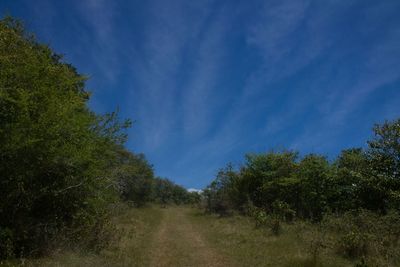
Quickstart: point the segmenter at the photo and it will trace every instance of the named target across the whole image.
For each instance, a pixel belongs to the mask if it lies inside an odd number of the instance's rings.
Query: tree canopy
[[[85,87],[86,77],[78,73],[76,69],[65,61],[61,55],[54,53],[50,47],[38,42],[33,35],[27,33],[20,22],[11,18],[0,19],[0,257],[37,255],[50,247],[53,239],[62,234],[74,243],[78,243],[91,247],[98,247],[106,243],[110,204],[120,200],[130,202],[137,206],[154,199],[154,190],[159,180],[155,178],[153,168],[142,154],[135,154],[123,147],[127,137],[126,130],[132,123],[128,120],[120,120],[117,112],[98,114],[91,110],[88,105],[90,94]],[[174,191],[179,191],[181,196],[175,196],[175,202],[185,199],[189,193],[183,188],[174,184]]]
[[[307,218],[318,221],[328,212],[342,213],[348,211],[362,208],[367,209],[380,213],[386,213],[390,208],[399,210],[400,182],[399,176],[400,152],[400,119],[392,121],[387,121],[373,128],[374,138],[369,141],[367,149],[355,148],[343,150],[334,162],[329,161],[323,156],[312,154],[306,155],[300,158],[298,152],[288,151],[274,152],[274,151],[263,154],[249,154],[245,156],[245,164],[236,171],[231,164],[219,171],[215,179],[207,188],[205,192],[206,200],[206,208],[211,211],[225,213],[230,210],[238,210],[245,213],[249,203],[268,212],[275,212],[278,203],[283,203],[286,208],[291,210],[300,218]]]

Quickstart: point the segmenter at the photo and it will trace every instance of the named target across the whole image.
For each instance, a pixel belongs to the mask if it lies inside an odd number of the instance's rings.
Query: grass
[[[163,267],[170,266],[189,266],[193,267],[200,266],[210,266],[217,267],[234,266],[230,259],[225,257],[217,250],[209,246],[208,242],[205,241],[203,236],[200,231],[201,225],[196,225],[190,220],[192,209],[188,207],[179,207],[173,206],[163,210],[164,214],[165,213],[163,222],[159,228],[153,242],[152,250],[153,254],[151,266]]]
[[[135,209],[123,206],[123,210],[118,212],[120,215],[115,216],[114,220],[118,229],[118,233],[116,233],[119,237],[113,245],[97,254],[85,251],[66,251],[61,248],[55,251],[47,257],[38,259],[24,260],[24,259],[12,262],[3,262],[0,266],[70,266],[74,267],[87,266],[97,266],[95,267],[112,266],[120,267],[127,266],[145,266],[149,265],[150,259],[150,254],[149,254],[151,242],[153,238],[154,231],[162,220],[162,213],[160,209],[151,206]]]
[[[269,229],[255,228],[254,221],[250,218],[241,216],[225,217],[218,217],[214,215],[204,215],[202,212],[193,210],[191,219],[194,224],[202,225],[201,229],[209,244],[236,262],[238,266],[283,266],[291,267],[300,266],[305,267],[324,266],[331,267],[338,266],[342,267],[349,266],[354,266],[355,263],[338,256],[333,251],[325,250],[319,247],[318,241],[319,237],[315,230],[315,226],[301,223],[296,223],[291,225],[287,224],[283,225],[283,232],[278,236],[271,233]],[[314,247],[309,245],[314,243]]]
[[[321,266],[332,267],[361,266],[359,260],[351,260],[340,256],[333,246],[326,246],[328,240],[338,240],[338,234],[327,231],[319,231],[318,226],[301,221],[290,224],[282,224],[282,230],[279,235],[273,234],[270,228],[264,227],[256,228],[253,219],[241,216],[221,217],[214,215],[207,215],[197,209],[186,207],[169,207],[165,209],[154,206],[136,209],[123,206],[122,211],[117,211],[114,220],[118,230],[115,236],[120,236],[113,245],[97,254],[84,251],[74,251],[62,249],[55,250],[52,254],[45,258],[0,263],[0,266],[92,266],[100,267],[107,266],[227,266],[265,266],[288,267],[314,267]],[[367,266],[398,266],[388,264],[372,265]]]

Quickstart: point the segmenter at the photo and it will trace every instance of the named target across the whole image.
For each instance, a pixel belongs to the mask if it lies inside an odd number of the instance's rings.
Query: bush
[[[254,208],[251,212],[251,216],[254,218],[256,227],[260,227],[267,226],[269,222],[269,219],[267,213],[263,210],[258,208]]]
[[[337,246],[337,251],[341,254],[347,257],[352,258],[360,258],[360,257],[368,255],[369,250],[370,250],[369,246],[371,239],[367,234],[359,232],[360,231],[355,232],[351,231],[351,232],[344,234],[339,240]]]
[[[295,212],[290,206],[288,203],[281,201],[277,200],[273,202],[272,206],[272,210],[275,215],[283,220],[285,220],[286,222],[290,222],[293,221],[294,218],[296,213]]]
[[[325,216],[323,224],[324,231],[331,232],[331,240],[326,240],[325,243],[330,245],[342,256],[350,258],[363,260],[371,266],[388,265],[395,265],[400,263],[400,213],[393,211],[383,216],[369,211],[361,210],[359,211],[349,212],[341,216]]]
[[[123,130],[130,122],[119,123],[116,112],[101,116],[89,110],[87,103],[90,95],[85,89],[85,77],[79,74],[74,67],[64,61],[47,46],[39,43],[31,35],[27,34],[20,23],[10,18],[0,20],[0,184],[0,257],[40,255],[45,252],[61,234],[72,238],[71,241],[80,241],[89,236],[101,236],[106,221],[101,218],[106,215],[107,205],[118,197],[115,189],[115,180],[112,172],[115,166],[115,147],[123,144],[126,136]],[[98,247],[105,240],[96,240],[85,243]]]
[[[268,214],[265,210],[252,206],[249,212],[249,214],[255,221],[255,226],[258,228],[269,228],[274,235],[280,235],[282,231],[281,218],[275,214]]]

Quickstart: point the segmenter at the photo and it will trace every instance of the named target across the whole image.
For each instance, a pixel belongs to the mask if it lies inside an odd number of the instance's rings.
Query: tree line
[[[112,205],[123,201],[138,207],[150,201],[165,203],[188,203],[196,199],[194,195],[170,181],[156,177],[152,167],[143,154],[137,154],[125,149],[124,144],[127,139],[127,130],[132,123],[128,120],[121,120],[117,112],[97,114],[87,106],[91,93],[84,88],[87,77],[78,73],[74,67],[63,60],[62,56],[53,52],[49,46],[38,42],[33,35],[27,32],[20,21],[8,17],[0,20],[0,259],[40,255],[46,252],[62,237],[72,246],[77,245],[96,250],[105,246],[113,234],[110,213]]]
[[[342,214],[352,210],[363,209],[368,210],[381,214],[385,214],[390,210],[400,211],[400,118],[375,125],[373,129],[374,137],[368,141],[367,149],[355,148],[343,150],[334,161],[330,161],[323,155],[311,154],[300,157],[298,152],[290,150],[257,154],[246,154],[244,163],[240,168],[236,169],[230,164],[219,171],[215,179],[205,190],[206,210],[226,215],[236,210],[245,213],[251,205],[272,214],[280,214],[287,218],[299,218],[320,221],[326,213]]]

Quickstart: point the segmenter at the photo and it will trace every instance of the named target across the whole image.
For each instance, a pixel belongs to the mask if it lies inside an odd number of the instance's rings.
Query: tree
[[[369,147],[367,151],[368,164],[370,169],[369,175],[364,185],[362,195],[364,202],[370,209],[379,210],[382,212],[386,212],[389,208],[395,208],[400,210],[400,119],[390,121],[385,121],[382,125],[376,124],[373,129],[374,133],[374,138],[368,142]]]
[[[328,200],[330,192],[330,186],[329,179],[330,167],[328,162],[325,157],[319,156],[314,154],[310,154],[303,158],[299,164],[297,176],[300,180],[300,196],[301,208],[299,212],[303,217],[310,218],[317,221],[321,219],[323,214],[328,208]]]
[[[153,186],[154,175],[152,167],[148,162],[143,154],[136,155],[128,151],[122,147],[119,147],[117,154],[118,162],[115,167],[114,175],[118,185],[118,190],[120,193],[122,200],[132,202],[136,206],[141,206],[151,199],[152,188]]]
[[[153,198],[152,196],[153,201],[158,202],[165,206],[168,204],[178,204],[176,205],[185,204],[190,204],[190,193],[186,189],[181,186],[176,184],[168,179],[156,178],[154,181],[153,194]]]
[[[235,190],[235,184],[237,176],[231,164],[229,164],[224,168],[219,170],[215,179],[206,189],[204,193],[206,197],[208,211],[216,212],[222,215],[230,214],[233,209],[238,208],[237,204],[238,191]]]
[[[246,155],[246,161],[245,166],[242,171],[243,179],[247,181],[247,188],[248,186],[250,200],[258,207],[270,208],[272,204],[278,197],[279,192],[270,189],[282,179],[290,178],[296,169],[296,164],[295,162],[298,156],[298,152],[288,151],[284,151],[280,153],[271,152],[264,154],[250,154]]]
[[[385,121],[382,125],[376,124],[373,129],[375,135],[373,139],[368,142],[369,148],[367,152],[370,162],[372,168],[375,173],[382,175],[389,179],[393,179],[400,180],[400,119],[392,121]]]
[[[20,22],[7,18],[0,21],[0,202],[0,244],[8,244],[8,253],[0,253],[0,257],[15,255],[38,253],[48,246],[51,239],[60,232],[69,233],[70,240],[86,239],[86,244],[99,245],[95,240],[100,234],[94,232],[100,229],[108,203],[117,197],[112,187],[113,181],[109,166],[115,160],[113,150],[116,145],[122,145],[126,137],[124,130],[130,123],[118,121],[118,113],[113,113],[101,116],[89,110],[87,103],[90,94],[85,90],[85,77],[79,74],[74,67],[66,63],[47,46],[37,42],[34,37],[26,33]]]
[[[336,160],[334,164],[335,173],[332,178],[332,186],[335,188],[329,200],[330,206],[333,211],[342,212],[354,209],[363,206],[360,197],[360,193],[362,192],[363,182],[365,180],[368,170],[367,158],[364,152],[361,148],[353,148],[351,149],[343,150]]]

